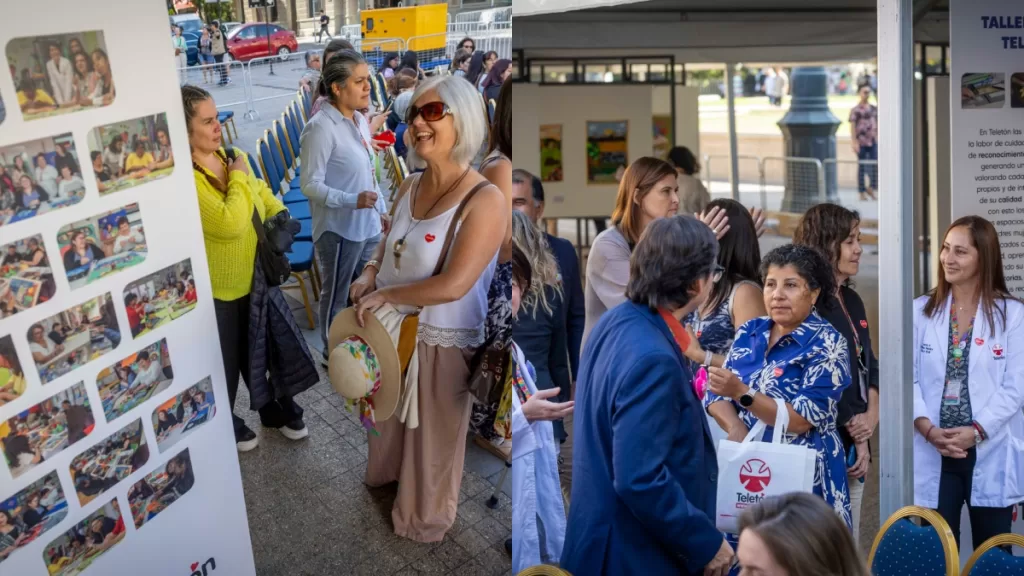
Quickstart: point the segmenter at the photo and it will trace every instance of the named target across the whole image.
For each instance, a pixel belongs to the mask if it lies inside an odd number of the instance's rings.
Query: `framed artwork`
[[[653,156],[662,159],[666,159],[671,146],[673,132],[672,117],[668,115],[657,115],[652,117],[652,128],[653,144],[652,148]]]
[[[540,125],[540,147],[541,155],[540,174],[542,182],[559,182],[563,180],[562,145],[562,124],[554,125]]]
[[[617,184],[616,174],[618,169],[628,167],[628,121],[587,121],[587,182],[593,184]]]

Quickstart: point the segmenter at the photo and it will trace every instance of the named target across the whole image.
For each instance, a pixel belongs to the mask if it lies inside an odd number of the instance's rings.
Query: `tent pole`
[[[735,66],[733,63],[725,63],[725,80],[727,100],[728,116],[729,143],[730,157],[730,179],[732,198],[739,201],[738,145],[737,140],[735,109],[735,93],[733,79],[733,74]]]
[[[900,508],[912,504],[914,499],[913,452],[913,329],[912,305],[914,281],[913,188],[913,0],[877,0],[878,31],[879,141],[880,158],[884,159],[879,165],[879,248],[879,285],[885,288],[879,293],[880,381],[884,383],[880,391],[880,518],[885,519]]]

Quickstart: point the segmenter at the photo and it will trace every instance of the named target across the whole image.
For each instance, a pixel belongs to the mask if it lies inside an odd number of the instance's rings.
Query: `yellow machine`
[[[446,48],[448,3],[439,3],[407,7],[366,10],[361,11],[362,39],[363,50],[379,50],[383,52],[400,51],[406,49],[418,52],[429,51],[439,51],[443,53]],[[403,40],[401,48],[395,39]]]

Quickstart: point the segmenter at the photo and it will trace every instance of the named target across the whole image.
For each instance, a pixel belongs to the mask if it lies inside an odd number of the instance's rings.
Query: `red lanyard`
[[[659,314],[666,324],[672,333],[675,340],[681,351],[685,357],[685,352],[689,346],[690,340],[681,323],[665,309],[659,309]]]
[[[852,329],[858,356],[858,358],[862,355],[862,350],[856,325],[854,323],[845,305],[841,292],[838,292],[837,298],[844,313]]]

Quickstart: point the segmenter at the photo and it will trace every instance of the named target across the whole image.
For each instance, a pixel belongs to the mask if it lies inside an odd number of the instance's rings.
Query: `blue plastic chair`
[[[292,116],[291,107],[289,107],[282,113],[282,118],[286,133],[292,148],[295,159],[295,164],[294,171],[297,178],[301,175],[301,151],[300,134],[295,121]]]
[[[299,233],[295,235],[295,240],[300,241],[308,242],[312,242],[312,221],[308,219],[299,220],[301,227]]]
[[[305,122],[308,122],[312,112],[313,93],[309,92],[303,93],[302,102],[303,114]]]
[[[282,124],[279,120],[274,120],[272,124],[273,131],[281,148],[281,152],[284,160],[283,166],[288,170],[294,171],[296,159],[296,155],[289,138]]]
[[[319,291],[314,273],[314,245],[310,242],[294,242],[291,251],[287,253],[292,272],[290,276],[297,280],[297,285],[283,285],[281,290],[300,290],[310,329],[316,329],[314,318],[309,298],[309,292],[306,288],[306,279],[303,275],[308,275],[308,280],[315,296]]]
[[[991,538],[982,544],[972,555],[964,567],[963,576],[1004,576],[1020,574],[1024,574],[1024,558],[1014,556],[1006,551],[1002,547],[1019,546],[1024,546],[1024,536],[1013,534],[1004,534]]]
[[[936,511],[914,506],[907,506],[897,511],[884,523],[875,539],[868,560],[869,568],[874,576],[955,576],[959,574],[959,553],[952,533],[943,518]],[[919,526],[911,521],[911,517],[918,517],[930,524]]]
[[[234,122],[234,112],[229,110],[225,111],[218,111],[218,121],[221,125],[223,129],[223,132],[227,134],[229,144],[234,142],[232,141],[238,137],[237,128]],[[234,136],[230,133],[234,130]]]
[[[306,123],[303,110],[305,100],[305,96],[302,99],[293,101],[289,108],[296,126],[299,136],[304,128]]]
[[[275,120],[272,132],[267,130],[267,140],[270,147],[283,183],[287,190],[296,189],[300,189],[300,180],[289,173],[289,165],[285,158],[285,153],[282,145],[279,139],[275,134],[280,127]]]
[[[259,156],[259,161],[263,170],[264,178],[270,188],[275,195],[279,195],[281,179],[278,172],[270,147],[265,138],[257,141],[257,148]]]
[[[307,220],[311,219],[310,208],[308,202],[299,202],[301,203],[285,204],[292,218],[299,220]]]
[[[278,179],[278,190],[280,190],[281,186],[286,186],[285,190],[291,189],[291,181],[288,177],[283,158],[283,153],[275,136],[270,130],[266,130],[264,135],[268,148],[268,156],[274,165],[274,174]],[[282,192],[275,190],[275,193],[279,194]]]
[[[257,163],[257,161],[251,153],[246,155],[249,164],[252,171],[258,178],[263,179],[262,173]],[[257,150],[259,144],[257,142]]]

